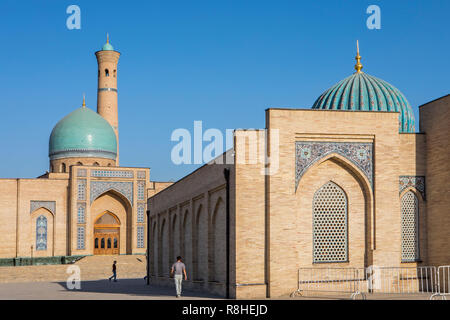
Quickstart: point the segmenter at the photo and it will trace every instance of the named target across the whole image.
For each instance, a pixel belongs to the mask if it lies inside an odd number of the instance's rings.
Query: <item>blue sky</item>
[[[418,121],[418,106],[449,93],[450,49],[450,0],[348,1],[260,1],[235,0],[181,1],[24,1],[2,0],[0,4],[0,88],[1,93],[0,144],[1,155],[0,174],[2,178],[35,177],[48,170],[48,139],[54,125],[63,117],[80,106],[85,91],[88,106],[96,110],[97,66],[94,52],[100,49],[108,31],[114,48],[121,52],[118,79],[121,165],[150,167],[152,181],[176,180],[195,169],[194,165],[175,166],[171,161],[170,152],[175,143],[170,141],[171,132],[177,128],[193,129],[193,120],[203,120],[203,128],[264,128],[266,107],[309,108],[323,91],[353,72],[356,39],[360,40],[360,51],[365,72],[388,81],[403,92],[413,107]],[[81,9],[81,30],[67,30],[66,25],[66,7],[76,3]],[[366,26],[366,9],[371,3],[381,7],[381,30],[369,30]]]

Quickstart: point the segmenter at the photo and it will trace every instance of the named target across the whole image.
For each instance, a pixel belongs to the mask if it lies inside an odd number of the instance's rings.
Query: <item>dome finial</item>
[[[86,106],[85,99],[85,95],[83,92],[83,100],[82,107],[85,108]]]
[[[107,33],[107,42],[105,43],[109,43],[109,33]]]
[[[363,67],[361,63],[360,64],[361,57],[359,53],[359,42],[357,39],[357,54],[355,58],[357,62],[355,66],[356,67],[354,67],[357,72],[357,73],[361,73],[362,72],[361,70]]]

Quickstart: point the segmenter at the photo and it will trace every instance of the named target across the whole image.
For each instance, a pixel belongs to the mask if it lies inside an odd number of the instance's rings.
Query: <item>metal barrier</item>
[[[365,284],[365,268],[300,268],[298,272],[298,289],[291,294],[291,298],[298,295],[303,295],[304,292],[312,292],[349,294],[351,299],[356,299],[358,295],[363,299],[365,299],[364,288],[361,286]]]
[[[383,267],[371,266],[366,269],[366,273],[368,284],[369,293],[398,294],[402,295],[407,294],[432,294],[436,292],[437,288],[436,284],[437,278],[436,267],[432,266],[414,267]]]
[[[307,293],[328,293],[349,294],[351,299],[355,299],[360,296],[362,299],[366,299],[368,294],[391,294],[395,295],[418,294],[430,294],[432,298],[438,293],[443,297],[448,294],[449,288],[450,266],[439,267],[439,273],[435,266],[411,267],[383,267],[371,266],[367,268],[300,268],[298,271],[298,289],[290,295],[293,297]]]
[[[439,266],[437,270],[437,290],[430,298],[430,300],[433,300],[439,297],[443,300],[447,300],[446,296],[450,296],[450,266]]]

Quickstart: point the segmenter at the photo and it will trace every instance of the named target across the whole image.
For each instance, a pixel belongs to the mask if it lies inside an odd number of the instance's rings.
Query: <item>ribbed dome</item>
[[[364,111],[382,111],[399,112],[399,132],[406,133],[415,132],[415,126],[414,115],[412,109],[404,95],[396,88],[385,81],[362,72],[361,57],[359,53],[359,44],[357,40],[357,51],[355,68],[356,72],[352,75],[342,80],[322,94],[315,102],[312,109],[335,110]]]
[[[101,116],[87,107],[81,107],[68,115],[58,122],[52,131],[49,143],[49,156],[51,160],[74,157],[94,157],[105,158],[115,160],[117,151],[117,144],[115,132],[109,123]]]
[[[396,88],[385,81],[362,72],[357,72],[341,81],[326,91],[317,99],[312,108],[315,109],[338,110],[384,111],[391,111],[400,112],[399,117],[399,132],[414,132],[415,128],[414,115],[412,109],[404,95]]]

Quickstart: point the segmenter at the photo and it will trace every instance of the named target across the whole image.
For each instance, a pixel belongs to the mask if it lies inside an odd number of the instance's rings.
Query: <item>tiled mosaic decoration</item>
[[[122,170],[118,171],[112,170],[91,170],[91,177],[103,177],[122,178],[133,178],[133,171]]]
[[[42,215],[37,218],[36,223],[36,250],[47,250],[47,218]]]
[[[425,199],[426,195],[425,190],[425,177],[423,176],[400,176],[399,179],[399,194],[401,194],[405,189],[409,187],[413,187],[418,190],[421,194],[423,199]]]
[[[55,214],[56,210],[55,212],[56,202],[54,201],[30,201],[30,214],[42,207],[43,208],[45,208],[54,214]]]
[[[296,141],[296,171],[295,188],[297,189],[299,181],[306,171],[312,165],[318,160],[332,153],[336,153],[348,159],[360,169],[364,173],[373,187],[373,143],[366,143],[334,142],[306,142]]]
[[[97,197],[106,192],[110,190],[114,190],[118,192],[124,196],[129,200],[131,205],[133,205],[133,182],[106,181],[91,181],[90,190],[90,202],[94,201]]]

